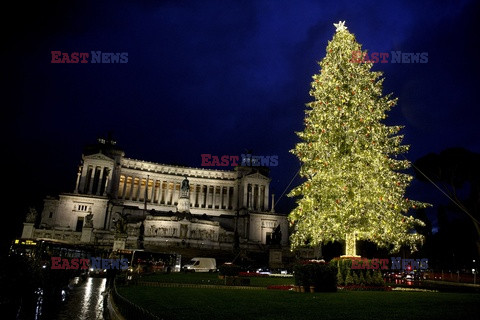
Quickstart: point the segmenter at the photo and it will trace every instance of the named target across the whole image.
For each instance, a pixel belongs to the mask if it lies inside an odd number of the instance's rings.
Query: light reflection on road
[[[54,319],[57,320],[99,320],[104,319],[104,300],[107,296],[105,295],[106,285],[106,278],[95,278],[89,277],[79,286],[74,288],[71,292],[66,302],[58,314]]]

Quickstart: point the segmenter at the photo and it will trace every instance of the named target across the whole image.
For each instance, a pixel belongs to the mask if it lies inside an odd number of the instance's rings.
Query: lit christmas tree
[[[414,226],[424,222],[407,215],[408,209],[424,207],[428,205],[405,198],[405,191],[413,177],[402,171],[410,167],[410,162],[397,156],[408,151],[408,146],[401,144],[403,136],[398,134],[402,126],[388,126],[382,122],[398,100],[382,93],[382,73],[371,71],[372,62],[357,62],[355,55],[362,50],[354,35],[348,31],[343,22],[339,22],[333,40],[329,41],[325,58],[320,63],[320,74],[314,74],[310,94],[315,100],[307,104],[304,131],[297,133],[301,140],[292,151],[302,163],[299,175],[306,180],[290,192],[289,196],[298,197],[297,206],[289,215],[289,219],[295,230],[291,237],[292,249],[307,245],[314,246],[333,241],[346,240],[346,256],[356,256],[356,239],[368,240],[396,252],[404,245],[409,245],[412,251],[416,251],[416,245],[422,242],[422,236],[414,232]]]

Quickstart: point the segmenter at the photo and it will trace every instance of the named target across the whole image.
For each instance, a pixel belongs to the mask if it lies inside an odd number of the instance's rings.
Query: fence
[[[113,300],[116,306],[122,315],[127,320],[131,319],[154,320],[162,320],[157,316],[137,305],[128,300],[124,297],[119,294],[116,287],[116,282],[114,282],[111,292]]]

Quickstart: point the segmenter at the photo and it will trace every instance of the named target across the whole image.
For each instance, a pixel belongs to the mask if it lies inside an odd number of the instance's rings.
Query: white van
[[[214,272],[217,270],[216,263],[216,259],[214,258],[198,257],[194,257],[186,264],[182,268],[184,272]]]

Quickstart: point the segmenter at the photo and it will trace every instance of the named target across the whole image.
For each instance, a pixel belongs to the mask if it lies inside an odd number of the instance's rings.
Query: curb
[[[109,291],[107,301],[107,305],[110,317],[111,320],[127,320],[122,315],[115,304],[113,300],[112,296]]]

